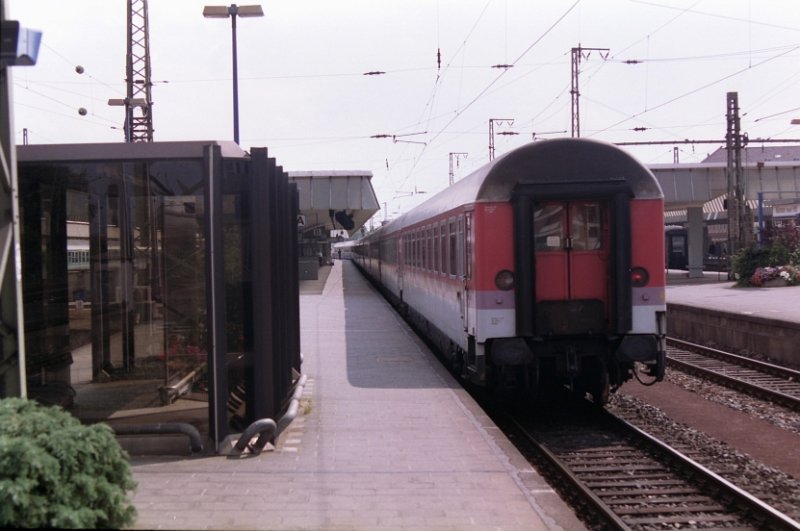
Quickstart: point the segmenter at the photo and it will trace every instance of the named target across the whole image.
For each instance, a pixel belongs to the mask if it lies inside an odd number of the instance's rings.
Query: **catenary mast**
[[[149,42],[148,13],[147,0],[127,0],[128,22],[126,68],[127,97],[125,101],[126,117],[126,141],[133,142],[153,142],[152,102],[151,87],[152,87]]]

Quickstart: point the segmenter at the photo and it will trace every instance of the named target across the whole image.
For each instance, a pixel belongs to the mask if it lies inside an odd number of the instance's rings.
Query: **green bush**
[[[759,279],[763,277],[764,270],[773,270],[775,278],[784,269],[793,273],[800,265],[800,226],[794,222],[789,222],[782,226],[771,228],[767,235],[767,244],[763,246],[754,245],[737,253],[733,258],[732,269],[736,276],[738,285],[742,286],[761,285]],[[796,282],[788,282],[792,284]]]
[[[136,515],[135,509],[128,501],[126,493],[136,488],[125,453],[116,440],[109,426],[102,424],[85,426],[67,412],[57,407],[48,407],[20,398],[0,399],[0,527],[5,528],[119,528],[133,523]]]
[[[732,270],[735,274],[737,279],[737,284],[741,286],[750,286],[750,280],[757,269],[763,267],[771,266],[771,253],[769,248],[759,247],[754,246],[742,250],[734,256],[732,264]]]

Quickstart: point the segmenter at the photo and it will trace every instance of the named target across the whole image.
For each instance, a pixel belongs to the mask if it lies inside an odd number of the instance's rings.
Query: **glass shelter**
[[[85,422],[106,421],[113,425],[158,422],[190,423],[218,449],[227,435],[241,432],[258,419],[279,417],[300,374],[298,277],[297,273],[297,190],[263,147],[246,154],[232,142],[171,142],[18,146],[24,305],[28,396],[63,406]]]

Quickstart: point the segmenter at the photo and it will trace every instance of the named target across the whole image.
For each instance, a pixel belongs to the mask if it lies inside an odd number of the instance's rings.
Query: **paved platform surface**
[[[234,459],[223,457],[181,458],[133,457],[133,475],[139,486],[132,500],[138,511],[137,529],[406,529],[435,530],[490,529],[527,530],[584,528],[573,512],[541,478],[406,325],[348,261],[337,261],[332,268],[324,268],[319,281],[306,284],[301,292],[303,371],[308,377],[301,402],[301,412],[279,440],[276,449],[258,455]]]
[[[734,282],[725,280],[724,273],[707,273],[703,279],[688,279],[672,271],[668,277],[666,300],[668,304],[672,303],[704,308],[711,310],[755,316],[789,322],[800,323],[800,286],[764,287],[737,287]]]

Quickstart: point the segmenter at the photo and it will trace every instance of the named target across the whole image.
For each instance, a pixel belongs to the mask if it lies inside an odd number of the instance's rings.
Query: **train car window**
[[[385,241],[384,240],[382,250],[384,262],[388,264],[394,264],[395,262],[394,252],[393,252],[395,248],[394,243],[394,239],[389,239]]]
[[[418,251],[417,256],[418,257],[417,262],[417,267],[421,269],[424,267],[424,233],[422,230],[418,230],[417,235],[417,247]]]
[[[419,268],[425,271],[428,258],[426,242],[426,229],[422,228],[419,233],[420,259]]]
[[[441,271],[442,275],[447,273],[447,241],[446,226],[446,222],[442,221],[440,225],[440,249]]]
[[[540,251],[555,250],[562,249],[564,244],[564,204],[536,204],[533,212],[535,250]]]
[[[425,229],[425,262],[424,267],[426,271],[430,271],[431,267],[431,263],[433,260],[431,257],[431,229],[428,225]]]
[[[457,274],[457,242],[456,223],[454,218],[451,218],[449,222],[449,274],[452,276]]]
[[[415,265],[415,236],[413,232],[409,234],[409,265],[412,269]]]
[[[433,271],[437,273],[439,272],[439,257],[440,253],[439,236],[439,228],[438,224],[433,226],[432,233],[432,238],[433,260]]]
[[[431,226],[429,230],[429,239],[430,261],[430,265],[429,269],[433,272],[436,268],[436,262],[435,264],[436,255],[435,248],[436,250],[435,230],[434,226]]]
[[[585,202],[571,205],[572,231],[572,248],[578,250],[595,250],[602,248],[602,236],[603,230],[601,208],[599,203],[593,202]]]
[[[423,228],[420,233],[421,237],[420,241],[421,243],[421,262],[420,266],[423,270],[427,269],[428,258],[428,254],[427,229]]]
[[[414,234],[414,267],[419,267],[419,231],[415,231]]]

